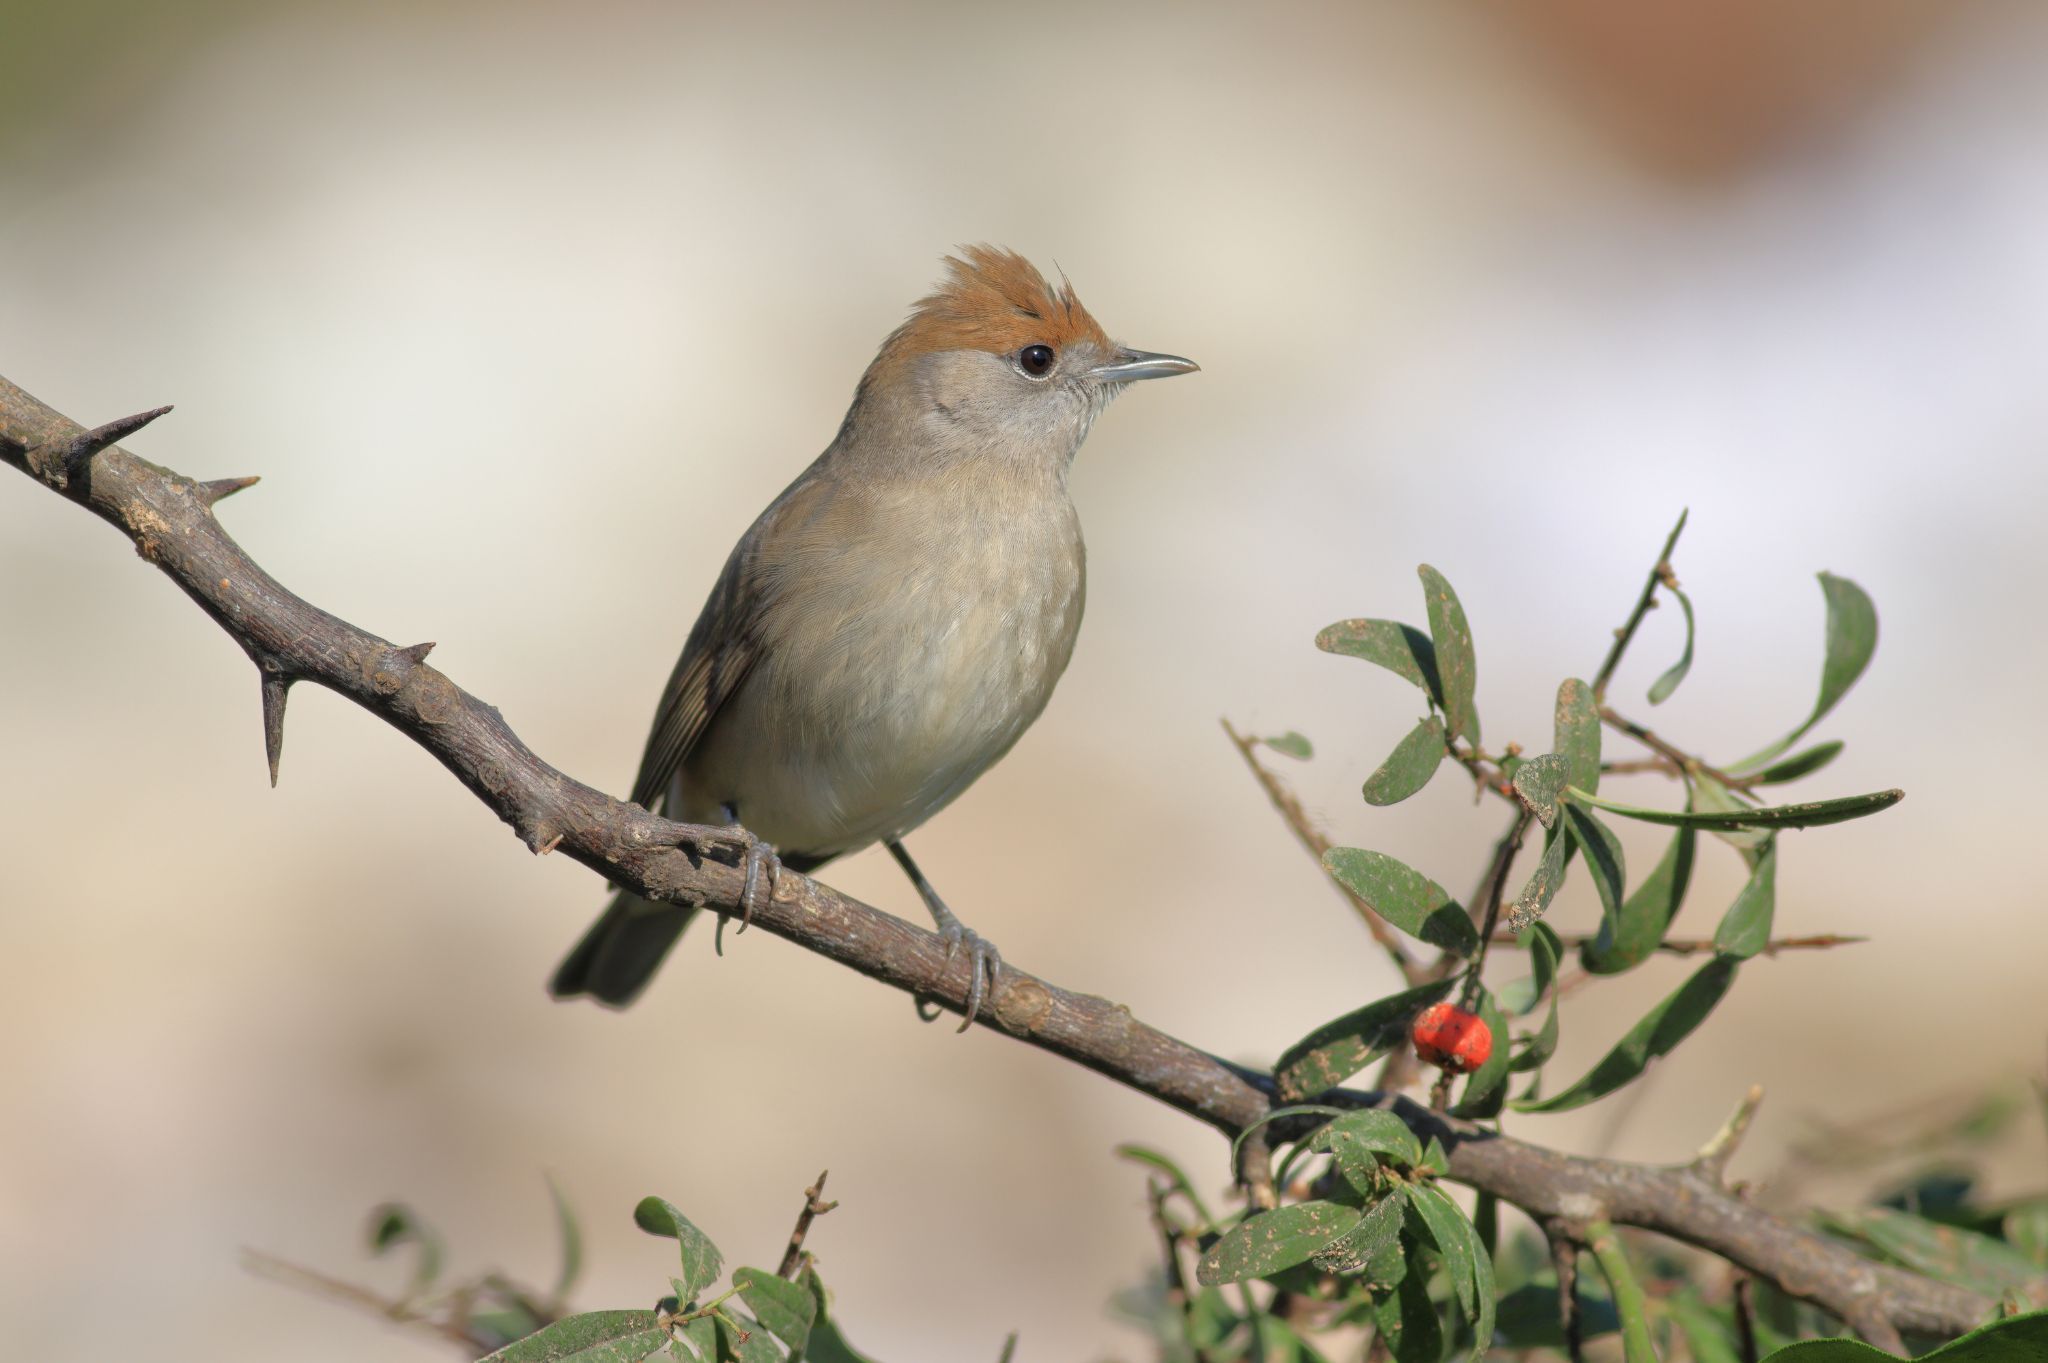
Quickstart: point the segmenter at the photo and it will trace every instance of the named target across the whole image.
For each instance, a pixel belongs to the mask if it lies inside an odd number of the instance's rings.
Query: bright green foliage
[[[1825,717],[1858,680],[1875,652],[1878,628],[1875,607],[1868,595],[1855,582],[1824,572],[1818,576],[1827,604],[1826,646],[1818,698],[1808,718],[1785,737],[1732,766],[1737,771],[1752,770],[1786,751]]]
[[[1902,789],[1796,805],[1747,807],[1726,811],[1697,810],[1679,811],[1644,808],[1605,800],[1574,788],[1567,793],[1573,801],[1644,822],[1707,829],[1760,830],[1815,827],[1862,817],[1887,809],[1905,796]]]
[[[1754,852],[1751,875],[1717,927],[1713,940],[1716,950],[1729,957],[1745,959],[1759,953],[1769,941],[1774,917],[1776,887],[1777,839],[1773,834]]]

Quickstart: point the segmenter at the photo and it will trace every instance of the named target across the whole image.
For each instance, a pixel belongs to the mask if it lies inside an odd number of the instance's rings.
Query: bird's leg
[[[965,927],[943,902],[898,839],[884,839],[889,851],[911,880],[932,916],[940,936],[947,944],[947,967],[963,945],[969,951],[971,966],[970,982],[963,1020],[958,1030],[965,1033],[975,1019],[986,996],[999,982],[1002,965],[1000,953],[993,944]],[[920,1003],[920,1016],[926,1016]]]
[[[765,872],[768,899],[772,903],[778,894],[781,863],[777,850],[740,825],[736,806],[729,802],[721,803],[721,810],[728,824],[730,837],[744,849],[744,881],[741,903],[742,912],[740,932],[744,932],[751,922],[762,880]]]

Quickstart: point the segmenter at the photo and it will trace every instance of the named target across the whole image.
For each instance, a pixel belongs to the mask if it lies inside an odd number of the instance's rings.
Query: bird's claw
[[[945,968],[948,972],[963,946],[970,954],[970,982],[961,1023],[957,1031],[963,1033],[971,1027],[985,1000],[998,987],[1002,966],[1001,954],[995,945],[955,920],[939,928],[938,934],[947,946]],[[920,1000],[919,1013],[928,1021],[937,1016],[937,1010],[926,1017]]]
[[[778,897],[782,865],[777,849],[736,822],[729,825],[717,839],[705,839],[695,847],[700,856],[707,847],[721,844],[740,850],[744,880],[740,902],[741,933],[750,926],[765,882],[766,902],[773,903]]]

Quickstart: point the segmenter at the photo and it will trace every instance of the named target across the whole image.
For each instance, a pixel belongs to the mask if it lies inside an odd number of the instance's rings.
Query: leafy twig
[[[1616,630],[1615,639],[1593,680],[1592,689],[1596,703],[1603,701],[1608,686],[1625,653],[1647,613],[1653,608],[1658,587],[1673,580],[1670,557],[1685,526],[1689,511],[1683,512],[1667,539],[1656,563],[1648,575],[1641,593],[1631,613],[1622,627]]]

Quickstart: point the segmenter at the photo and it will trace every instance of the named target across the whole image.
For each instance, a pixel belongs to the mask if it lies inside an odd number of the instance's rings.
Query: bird
[[[1044,709],[1074,650],[1085,598],[1085,546],[1068,486],[1069,467],[1097,417],[1131,383],[1197,371],[1194,361],[1116,344],[1083,306],[1063,272],[1056,286],[1019,253],[978,244],[943,258],[944,276],[880,345],[831,444],[758,516],[728,556],[666,684],[632,791],[633,802],[681,823],[722,825],[745,856],[744,913],[751,914],[764,879],[772,898],[783,866],[805,873],[879,841],[906,872],[947,946],[949,967],[963,948],[972,958],[963,1032],[1001,979],[1001,953],[948,909],[902,843],[1004,755]],[[549,992],[623,1008],[640,994],[697,910],[620,891],[556,971]]]

